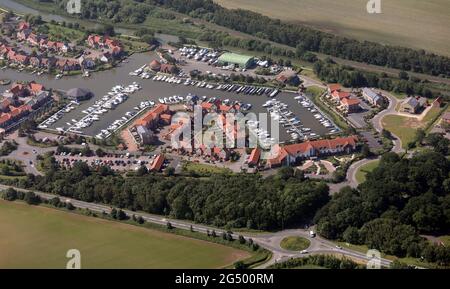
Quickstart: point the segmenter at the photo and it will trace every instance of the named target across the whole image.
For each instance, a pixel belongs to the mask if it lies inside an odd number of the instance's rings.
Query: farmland
[[[362,40],[368,40],[382,43],[405,46],[413,48],[424,49],[444,55],[450,55],[450,44],[447,37],[450,33],[450,6],[446,0],[432,0],[428,1],[412,0],[402,0],[382,1],[382,14],[368,14],[366,10],[367,0],[342,0],[338,1],[320,0],[280,0],[276,1],[264,0],[213,0],[227,8],[238,8],[250,10],[267,15],[267,16],[293,22],[303,23],[320,29],[329,32]]]
[[[11,203],[4,201],[0,201],[0,231],[2,235],[0,242],[0,268],[64,268],[68,259],[65,257],[67,250],[75,248],[81,252],[81,263],[83,268],[218,268],[226,266],[240,259],[248,257],[249,253],[221,245],[175,235],[126,224],[113,222],[97,218],[74,214],[43,207],[33,207],[20,203]]]

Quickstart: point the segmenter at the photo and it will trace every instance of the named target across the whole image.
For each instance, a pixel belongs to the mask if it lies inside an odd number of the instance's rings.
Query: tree
[[[344,231],[343,236],[344,241],[345,241],[351,244],[360,244],[360,238],[359,233],[357,228],[353,227],[349,227]]]
[[[242,261],[238,261],[234,263],[234,268],[240,270],[249,268],[248,267],[248,265],[244,264]]]
[[[142,224],[146,223],[145,222],[144,218],[141,216],[140,215],[137,219],[137,223]]]
[[[399,72],[399,78],[404,80],[408,80],[409,78],[409,77],[408,73],[402,70]]]
[[[17,192],[16,190],[12,188],[9,188],[5,191],[4,191],[2,195],[3,199],[9,201],[13,201],[17,199],[18,197]]]
[[[125,212],[121,209],[117,212],[117,219],[120,220],[126,220],[128,217]]]
[[[117,215],[118,213],[116,209],[114,208],[112,208],[110,214],[110,215],[113,219],[117,219]]]
[[[105,151],[104,153],[103,149],[99,148],[97,150],[96,148],[95,154],[99,157],[103,157],[105,155]]]
[[[423,142],[426,136],[426,134],[424,130],[420,128],[416,130],[416,133],[415,138],[419,145],[421,145]]]
[[[390,139],[392,139],[393,138],[391,132],[385,129],[382,129],[381,135],[385,138]]]
[[[175,168],[171,167],[167,167],[165,170],[165,175],[168,176],[173,176],[175,172]]]
[[[361,154],[363,158],[367,158],[371,156],[371,152],[369,146],[367,144],[363,144],[361,148]]]
[[[28,191],[25,193],[24,200],[25,202],[30,205],[36,205],[40,203],[41,201],[40,197],[35,194],[34,192]]]
[[[68,202],[66,203],[66,207],[68,210],[72,210],[71,211],[76,209],[74,205],[70,202]]]
[[[49,203],[53,206],[55,207],[59,207],[61,203],[60,199],[58,198],[60,197],[55,197],[51,199],[50,199]]]
[[[398,260],[394,260],[393,263],[392,261],[389,267],[391,269],[412,269],[412,267],[411,267],[405,263],[402,262]]]

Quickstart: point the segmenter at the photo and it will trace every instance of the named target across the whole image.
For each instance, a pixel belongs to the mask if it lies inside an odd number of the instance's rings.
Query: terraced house
[[[17,83],[12,84],[11,88],[3,93],[2,98],[0,101],[0,127],[7,131],[21,122],[26,117],[33,114],[36,111],[51,100],[51,95],[50,91],[47,91],[43,85],[35,82],[31,82],[27,84]]]
[[[310,158],[330,155],[341,154],[347,154],[357,150],[358,140],[356,136],[350,136],[348,137],[341,137],[333,139],[329,139],[311,141],[283,146],[278,146],[276,149],[275,157],[268,160],[268,164],[270,167],[287,166],[298,163],[302,160]]]

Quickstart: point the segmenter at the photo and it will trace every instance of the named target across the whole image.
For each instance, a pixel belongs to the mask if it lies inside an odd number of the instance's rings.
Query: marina
[[[190,95],[196,95],[201,99],[215,98],[232,103],[239,102],[245,105],[255,113],[267,113],[267,108],[262,106],[269,100],[274,99],[287,105],[292,112],[301,120],[303,126],[319,136],[334,133],[324,126],[319,119],[313,115],[318,114],[309,107],[305,107],[298,103],[297,94],[278,90],[271,98],[272,91],[248,85],[218,84],[199,82],[179,77],[165,77],[171,81],[157,81],[157,75],[142,79],[130,74],[158,57],[154,52],[133,54],[126,62],[111,70],[91,73],[91,77],[83,77],[82,75],[66,77],[59,79],[49,75],[40,75],[21,72],[7,68],[0,71],[0,78],[7,78],[13,81],[30,81],[34,80],[41,83],[47,87],[63,91],[67,91],[73,88],[88,88],[94,95],[91,99],[70,104],[61,111],[49,123],[43,124],[49,129],[66,131],[70,128],[72,132],[80,133],[90,136],[107,136],[104,131],[115,126],[116,130],[127,122],[122,118],[132,114],[158,103],[176,103],[174,96],[180,101]],[[99,110],[97,106],[103,101],[108,92],[113,93],[110,88],[138,82],[140,89],[132,93],[134,94],[121,104],[112,109],[103,108]],[[291,133],[280,129],[280,141],[284,142],[292,140]],[[74,124],[91,115],[90,124],[85,127]],[[94,114],[92,109],[100,113]],[[6,88],[0,86],[0,91]]]

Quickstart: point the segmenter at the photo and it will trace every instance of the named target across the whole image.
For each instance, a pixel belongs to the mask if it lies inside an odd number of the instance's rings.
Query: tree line
[[[366,176],[366,181],[360,185],[357,189],[345,188],[333,197],[330,202],[321,209],[314,218],[318,228],[318,232],[326,238],[342,240],[354,244],[365,244],[372,248],[380,250],[385,253],[403,257],[421,257],[430,262],[436,262],[442,265],[450,265],[450,249],[443,246],[432,245],[418,234],[440,235],[449,233],[450,223],[450,162],[444,155],[434,151],[425,151],[410,158],[402,158],[394,153],[388,153],[383,156],[378,167]]]
[[[306,51],[313,51],[346,59],[370,64],[435,75],[450,76],[450,58],[421,50],[416,50],[403,47],[384,45],[373,42],[351,39],[324,32],[299,24],[284,22],[278,19],[273,19],[251,11],[239,9],[226,9],[210,0],[147,0],[146,2],[172,9],[178,12],[190,15],[191,17],[200,18],[222,26],[258,37],[293,47],[298,47]]]
[[[432,91],[428,86],[426,82],[411,78],[406,79],[389,77],[388,75],[375,73],[371,72],[361,71],[349,66],[337,64],[329,58],[324,60],[319,60],[315,62],[313,68],[316,75],[322,80],[329,83],[339,83],[347,87],[370,87],[379,88],[388,91],[392,91],[398,93],[404,93],[408,95],[420,95],[429,98],[437,97],[440,94],[436,91]]]
[[[165,215],[179,219],[185,219],[221,227],[273,230],[310,222],[317,210],[329,201],[328,185],[307,180],[292,173],[284,172],[265,179],[259,176],[243,174],[219,174],[206,178],[201,178],[177,176],[168,176],[146,173],[127,177],[117,174],[107,167],[90,168],[84,162],[78,162],[70,169],[60,169],[57,165],[49,166],[45,176],[38,176],[28,175],[27,179],[7,180],[1,180],[10,184],[24,188],[48,192],[89,202],[97,202],[109,204],[115,207],[133,210],[140,210],[150,213]]]
[[[416,50],[404,47],[385,45],[373,42],[351,39],[318,30],[304,25],[286,22],[243,9],[227,9],[215,3],[211,0],[134,0],[124,1],[114,0],[110,1],[102,0],[87,0],[83,2],[80,18],[109,20],[114,23],[122,22],[135,24],[144,22],[149,15],[160,18],[171,19],[175,17],[171,12],[162,11],[159,7],[166,8],[225,27],[252,35],[261,39],[287,45],[305,52],[317,52],[354,61],[404,70],[433,75],[450,76],[450,58],[421,50]],[[54,0],[58,6],[64,11],[68,0]],[[265,42],[265,46],[272,50],[277,48],[270,46]],[[310,54],[305,54],[305,58],[314,57]]]

